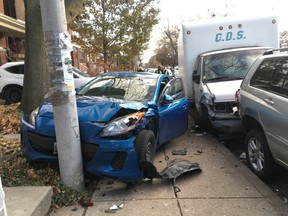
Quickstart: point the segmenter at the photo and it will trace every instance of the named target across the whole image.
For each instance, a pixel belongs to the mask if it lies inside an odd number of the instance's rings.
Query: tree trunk
[[[45,52],[44,47],[44,39],[42,27],[41,18],[40,4],[39,0],[25,0],[25,16],[26,30],[25,39],[26,43],[25,50],[25,69],[24,84],[21,104],[20,109],[25,113],[29,113],[37,107],[44,100],[44,95],[48,93],[48,90],[50,85],[49,78],[49,74],[47,68],[47,61]]]

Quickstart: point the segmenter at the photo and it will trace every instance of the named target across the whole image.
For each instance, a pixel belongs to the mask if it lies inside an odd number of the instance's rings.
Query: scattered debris
[[[81,198],[79,202],[80,205],[84,207],[89,207],[93,206],[93,201],[92,203],[89,199],[88,201],[83,198]]]
[[[140,162],[140,166],[142,171],[143,171],[143,179],[147,178],[153,180],[151,179],[158,178],[162,178],[159,174],[156,167],[151,163],[152,162],[147,161],[144,160]]]
[[[200,128],[200,125],[194,125],[190,128],[193,130],[196,130]]]
[[[206,128],[202,127],[199,125],[193,125],[191,128],[190,132],[192,133],[196,133],[197,132],[196,136],[197,135],[198,136],[202,136],[206,134]]]
[[[204,133],[197,133],[194,135],[198,136],[202,136],[206,135],[206,132],[202,132]]]
[[[169,156],[165,154],[165,161],[169,161]]]
[[[124,208],[124,203],[123,202],[118,205],[114,204],[110,207],[110,208],[105,210],[105,213],[116,213],[117,210],[120,210]]]
[[[158,173],[156,168],[151,162],[147,161],[141,161],[140,163],[144,178],[155,179],[153,178],[173,179],[174,191],[176,193],[182,191],[176,185],[176,178],[182,174],[186,172],[193,171],[193,170],[202,171],[198,163],[193,163],[187,160],[178,159],[174,159],[174,160],[168,162],[168,165],[159,173]]]
[[[173,155],[186,155],[187,153],[187,149],[185,148],[183,149],[174,149],[172,152]]]
[[[72,211],[77,211],[78,209],[76,206],[75,207],[70,210]]]
[[[246,153],[244,152],[238,157],[241,159],[246,159]]]
[[[179,187],[176,186],[176,178],[182,174],[186,172],[187,172],[195,170],[202,171],[198,163],[193,163],[187,160],[183,160],[175,159],[168,163],[167,167],[166,167],[159,173],[162,178],[166,178],[173,179],[174,188],[174,192],[177,193],[181,191]]]

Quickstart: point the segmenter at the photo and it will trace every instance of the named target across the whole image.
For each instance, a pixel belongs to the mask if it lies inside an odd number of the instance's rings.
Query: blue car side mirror
[[[169,104],[173,102],[173,99],[170,95],[164,94],[163,101],[162,99],[162,104],[165,104],[163,105],[168,104]]]

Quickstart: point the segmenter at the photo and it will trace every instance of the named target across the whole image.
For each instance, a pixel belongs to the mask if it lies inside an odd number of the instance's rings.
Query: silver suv
[[[281,165],[288,169],[288,54],[287,49],[277,49],[268,51],[258,58],[249,70],[241,85],[240,89],[238,93],[239,111],[243,128],[246,133],[245,142],[245,148],[248,165],[260,178],[266,178],[271,177],[276,163]]]

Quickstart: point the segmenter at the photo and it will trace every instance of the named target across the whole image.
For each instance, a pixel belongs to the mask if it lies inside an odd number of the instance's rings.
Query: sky
[[[240,0],[200,0],[196,1],[188,0],[160,0],[159,6],[160,10],[159,16],[160,20],[159,24],[155,26],[151,35],[149,45],[149,49],[144,52],[143,59],[145,63],[149,61],[150,57],[154,55],[154,50],[156,47],[156,42],[160,37],[164,27],[168,25],[176,25],[180,26],[181,22],[185,22],[193,20],[205,20],[210,19],[209,12],[213,12],[217,15],[222,15],[227,14],[228,17],[241,16],[244,14],[248,16],[259,16],[267,14],[270,15],[277,15],[279,20],[279,27],[280,31],[288,30],[288,23],[287,0]]]

